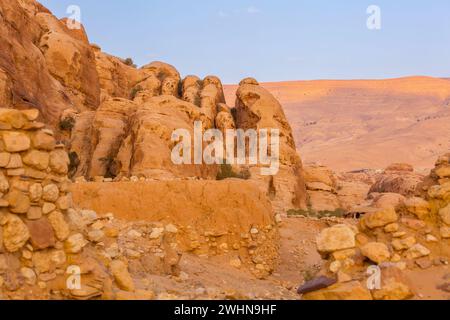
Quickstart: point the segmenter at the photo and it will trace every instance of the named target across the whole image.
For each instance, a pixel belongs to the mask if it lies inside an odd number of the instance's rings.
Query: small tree
[[[124,61],[125,64],[132,67],[136,68],[137,67],[132,58],[126,58]]]

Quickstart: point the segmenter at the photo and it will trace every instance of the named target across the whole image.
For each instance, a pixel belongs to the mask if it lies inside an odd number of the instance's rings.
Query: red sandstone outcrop
[[[420,190],[418,190],[418,185],[423,181],[425,177],[419,173],[415,173],[413,167],[408,164],[392,164],[385,169],[383,173],[379,175],[375,182],[369,191],[369,193],[397,193],[401,194],[405,196],[409,196],[414,195],[420,193]]]
[[[22,109],[36,108],[41,111],[42,119],[56,128],[59,122],[61,114],[65,109],[74,108],[79,110],[94,109],[98,106],[100,95],[100,88],[95,65],[94,54],[83,31],[76,33],[68,29],[64,23],[56,18],[46,9],[35,1],[27,1],[5,0],[0,3],[0,100],[3,107]]]
[[[257,80],[250,78],[242,80],[236,94],[236,127],[246,130],[251,129],[259,130],[264,129],[278,129],[280,134],[279,155],[280,168],[277,174],[269,177],[265,176],[261,176],[256,168],[251,169],[252,179],[259,181],[263,181],[262,187],[265,188],[272,198],[272,202],[276,210],[288,210],[294,208],[306,208],[307,204],[307,196],[303,172],[302,162],[296,150],[291,128],[286,118],[281,105],[268,91],[258,84]]]

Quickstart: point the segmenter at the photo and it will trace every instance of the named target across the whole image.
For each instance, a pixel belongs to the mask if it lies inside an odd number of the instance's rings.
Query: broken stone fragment
[[[448,226],[450,226],[450,204],[445,207],[439,210],[439,215],[443,223],[447,225]]]
[[[324,289],[308,293],[303,296],[303,300],[373,300],[372,296],[369,290],[358,281],[350,281],[352,282],[338,283]]]
[[[14,154],[11,154],[10,159],[6,167],[8,169],[13,169],[22,168],[23,166],[22,158],[20,154],[16,153],[12,153]]]
[[[415,238],[416,237],[411,236],[404,239],[396,239],[392,241],[392,245],[396,251],[399,251],[406,250],[412,247],[417,242]]]
[[[420,244],[416,244],[410,248],[406,253],[406,257],[409,259],[416,259],[424,257],[430,255],[431,251],[427,248]]]
[[[27,219],[32,220],[36,220],[41,218],[42,216],[42,208],[37,206],[31,206],[27,213]]]
[[[70,229],[61,212],[57,211],[53,211],[48,215],[48,219],[54,230],[56,236],[58,240],[62,241],[66,240],[70,233]]]
[[[26,110],[21,110],[21,113],[25,115],[29,122],[30,121],[35,121],[39,116],[39,110],[37,109],[30,109]]]
[[[66,251],[69,253],[71,253],[75,254],[80,252],[87,244],[88,243],[84,238],[82,234],[78,233],[78,234],[71,235],[64,243]]]
[[[441,237],[445,239],[449,239],[450,237],[450,227],[446,226],[444,226],[440,228],[440,233]]]
[[[300,294],[304,294],[315,291],[323,289],[335,284],[337,281],[336,279],[327,277],[326,276],[322,276],[309,281],[308,281],[304,284],[298,288],[297,293]]]
[[[391,256],[391,254],[387,246],[383,243],[375,242],[371,242],[361,247],[361,253],[372,261],[378,264],[389,261]]]
[[[66,152],[63,150],[57,149],[59,150],[52,151],[50,154],[50,159],[49,164],[52,171],[58,174],[64,174],[64,175],[68,173],[68,168],[70,161],[68,156]]]
[[[8,192],[9,188],[9,184],[8,180],[3,173],[4,172],[0,172],[0,191],[1,193],[5,193]]]
[[[28,119],[25,114],[16,109],[0,108],[0,122],[2,123],[9,124],[12,128],[17,129],[21,129],[28,121]]]
[[[413,214],[418,218],[422,220],[427,219],[430,213],[431,209],[430,204],[425,200],[421,198],[417,197],[407,199],[404,203],[405,207],[409,212]]]
[[[130,274],[129,274],[127,265],[122,261],[120,260],[115,260],[111,262],[111,267],[110,265],[111,272],[119,288],[126,291],[131,291],[131,292],[135,290],[135,287],[134,282]]]
[[[11,154],[7,152],[0,152],[0,167],[4,167],[3,168],[7,166],[10,160],[11,156]]]

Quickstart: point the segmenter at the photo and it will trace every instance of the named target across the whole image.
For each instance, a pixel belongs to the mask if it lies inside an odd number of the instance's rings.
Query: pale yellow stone
[[[19,152],[28,150],[30,148],[31,144],[30,138],[25,134],[20,132],[15,132],[9,131],[7,132],[3,132],[2,136],[6,151],[11,152]]]
[[[7,152],[0,152],[0,167],[4,167],[3,168],[7,166],[10,160],[11,156],[11,154]]]
[[[23,222],[18,216],[14,215],[8,215],[5,219],[5,224],[3,227],[3,244],[7,251],[12,252],[16,252],[24,246],[28,240],[30,236],[27,226]]]
[[[58,240],[63,241],[67,239],[70,233],[70,229],[69,226],[65,220],[63,215],[61,212],[57,211],[53,211],[48,215],[48,219],[53,228],[55,232],[55,234]]]
[[[22,168],[23,166],[22,158],[21,158],[20,154],[16,153],[12,153],[14,154],[11,154],[9,163],[8,164],[6,167],[8,169],[13,169]]]
[[[30,150],[23,158],[23,162],[27,165],[39,170],[45,170],[47,169],[49,165],[50,157],[49,153],[36,150]]]
[[[50,184],[45,186],[44,185],[43,190],[42,199],[48,202],[54,202],[58,199],[59,195],[59,191],[58,187],[54,184]]]

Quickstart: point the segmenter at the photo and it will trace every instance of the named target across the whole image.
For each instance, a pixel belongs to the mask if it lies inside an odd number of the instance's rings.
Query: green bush
[[[290,216],[299,216],[315,218],[336,217],[343,218],[347,214],[346,210],[339,208],[333,211],[317,211],[313,210],[310,208],[306,209],[308,210],[298,209],[292,209],[287,211],[287,215]]]
[[[131,100],[135,100],[134,99],[138,93],[142,91],[143,89],[142,87],[138,85],[139,86],[134,87],[131,92],[130,95]]]
[[[98,159],[105,164],[106,168],[105,178],[115,178],[116,176],[115,172],[114,171],[114,167],[115,161],[113,157],[105,157],[103,158]]]
[[[131,58],[126,58],[124,61],[125,64],[132,67],[136,68],[137,67],[134,63],[133,59]]]
[[[251,175],[249,171],[248,170],[244,170],[243,172],[238,173],[234,172],[232,166],[228,164],[222,164],[216,178],[216,180],[224,180],[230,178],[234,178],[246,180],[250,179]]]
[[[71,118],[72,117],[68,117],[60,121],[59,126],[60,129],[64,131],[71,131],[75,125],[75,119]]]

